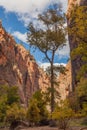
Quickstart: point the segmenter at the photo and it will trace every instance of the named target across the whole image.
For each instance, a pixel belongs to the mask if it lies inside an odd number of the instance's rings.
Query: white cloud
[[[67,4],[67,0],[0,0],[0,6],[2,6],[5,10],[7,12],[15,12],[18,16],[20,21],[21,19],[24,23],[26,25],[33,19],[37,18],[37,16],[38,14],[43,12],[49,4],[56,2],[56,3],[61,2],[63,3],[63,9],[66,10]]]
[[[58,59],[63,59],[61,58],[69,57],[70,53],[70,49],[68,41],[65,46],[63,48],[59,49],[56,51],[56,55],[58,55]]]
[[[16,31],[12,33],[13,36],[21,41],[26,43],[27,39],[27,34],[25,33],[23,34],[17,31]]]
[[[42,10],[49,2],[49,0],[44,0],[46,1],[42,0],[21,0],[23,1],[19,0],[14,0],[16,1],[8,0],[0,0],[0,5],[3,6],[6,10],[7,11],[19,13],[28,13],[33,11],[37,9],[38,9]]]
[[[39,63],[38,65],[45,70],[46,70],[46,68],[50,66],[50,63]],[[54,63],[55,66],[60,66],[61,65],[66,66],[66,64],[62,63]]]
[[[14,12],[18,15],[19,19],[23,21],[25,25],[29,23],[29,21],[37,17],[37,14],[43,11],[50,2],[50,0],[21,0],[23,1],[19,0],[0,0],[0,6],[4,7],[5,11],[8,12]]]

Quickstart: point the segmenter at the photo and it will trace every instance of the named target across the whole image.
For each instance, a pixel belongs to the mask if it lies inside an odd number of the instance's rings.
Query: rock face
[[[67,98],[66,97],[70,94],[68,93],[72,92],[72,86],[71,81],[72,83],[71,79],[72,81],[71,70],[71,62],[70,60],[66,66],[66,74],[60,74],[58,79],[59,83],[58,91],[59,91],[61,99],[63,100]]]
[[[83,64],[81,60],[80,61],[80,57],[78,57],[74,60],[71,60],[71,62],[72,68],[71,66],[72,74],[72,88],[74,91],[75,87],[75,86],[77,83],[78,82],[76,78],[77,74],[77,73],[79,69],[82,65]],[[71,18],[70,13],[73,7],[74,9],[74,6],[72,5],[85,6],[87,5],[87,0],[69,0],[68,3],[67,19],[68,26],[70,26],[72,24],[70,20]],[[78,45],[74,39],[73,41],[73,36],[69,36],[70,52],[71,51],[75,48],[79,46]]]
[[[21,101],[21,103],[27,105],[28,101],[28,100],[34,92],[40,88],[44,90],[48,85],[48,79],[47,75],[43,72],[43,70],[39,68],[34,59],[32,55],[27,51],[26,51],[24,47],[16,43],[14,39],[11,35],[6,32],[2,26],[1,20],[0,22],[0,85],[4,85],[3,84],[11,86],[18,86],[19,90],[20,97]]]

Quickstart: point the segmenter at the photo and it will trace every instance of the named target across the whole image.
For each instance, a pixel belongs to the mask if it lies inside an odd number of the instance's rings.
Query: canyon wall
[[[72,83],[71,85],[72,81],[71,68],[71,61],[69,61],[66,66],[66,70],[65,74],[63,74],[61,73],[58,78],[59,83],[59,87],[56,89],[59,91],[60,95],[60,99],[62,100],[66,99],[66,98],[72,91]]]
[[[9,85],[10,87],[12,86],[16,86],[18,87],[21,101],[21,104],[26,105],[27,105],[28,101],[28,100],[34,92],[38,90],[38,89],[42,89],[44,92],[46,88],[47,87],[49,86],[49,80],[45,72],[40,68],[39,67],[36,62],[34,58],[22,45],[16,44],[16,43],[13,37],[5,31],[5,30],[2,26],[1,20],[0,22],[0,85]]]
[[[80,58],[81,57],[78,57],[73,60],[71,56],[71,64],[72,68],[71,66],[72,74],[72,88],[74,91],[75,87],[75,86],[78,82],[77,77],[77,73],[78,73],[80,68],[83,64],[83,63]],[[67,15],[67,19],[68,27],[71,27],[72,25],[72,21],[71,23],[72,19],[71,21],[72,18],[71,13],[72,9],[76,6],[74,5],[83,6],[87,6],[87,0],[69,0],[68,3]],[[76,40],[74,40],[73,34],[71,37],[69,34],[69,40],[70,48],[70,52],[74,51],[72,50],[78,47],[78,44]]]

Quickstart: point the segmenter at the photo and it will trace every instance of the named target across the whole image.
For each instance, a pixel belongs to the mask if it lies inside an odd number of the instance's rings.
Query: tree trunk
[[[53,63],[51,63],[51,114],[54,110],[55,101],[54,98],[54,76],[53,67]]]
[[[15,121],[11,122],[9,130],[10,129],[11,130],[15,130],[15,129],[19,124],[19,122],[18,121]]]

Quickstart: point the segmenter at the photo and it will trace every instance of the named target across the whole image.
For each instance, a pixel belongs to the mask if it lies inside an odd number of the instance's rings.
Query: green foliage
[[[14,103],[15,101],[15,103],[19,103],[19,96],[18,91],[18,87],[12,86],[14,87],[9,88],[7,92],[7,103],[10,105]]]
[[[59,73],[66,74],[66,70],[67,71],[65,67],[62,65],[53,65],[53,69],[54,77],[54,84],[55,84],[59,85],[57,83],[59,82],[55,80],[57,80],[57,77]],[[46,72],[50,77],[51,75],[51,67],[50,66],[46,68]]]
[[[26,112],[24,108],[21,107],[17,104],[15,103],[7,107],[6,114],[6,118],[5,116],[6,120],[7,121],[11,123],[15,121],[24,120],[26,116]]]
[[[55,86],[54,87],[54,96],[55,94],[54,101],[56,105],[56,99],[60,99],[60,93],[58,91],[58,87],[60,83],[59,81],[58,83],[58,78],[57,80],[59,73],[61,73],[65,75],[67,71],[65,67],[62,65],[56,66],[58,65],[53,65],[53,68],[54,78],[53,82]],[[46,94],[48,97],[46,98],[49,98],[48,100],[50,101],[50,95],[52,93],[53,89],[49,87],[48,89],[47,87]],[[49,67],[51,66],[47,67],[46,71],[49,76],[51,76],[51,67]]]
[[[0,97],[0,122],[3,122],[6,114],[7,104],[6,105],[7,101],[3,96],[1,99]]]
[[[76,92],[74,92],[70,95],[69,95],[68,99],[69,103],[69,106],[75,113],[78,112],[78,111],[80,108],[79,102]]]
[[[33,96],[34,99],[37,100],[37,105],[39,109],[40,119],[41,120],[46,120],[48,117],[48,112],[46,107],[47,103],[47,101],[43,92],[40,91],[42,90],[39,90],[35,92]]]
[[[27,113],[27,117],[29,121],[30,122],[35,123],[35,124],[41,121],[46,120],[47,120],[48,116],[48,112],[46,108],[46,101],[42,92],[40,91],[42,90],[37,90],[39,91],[35,92],[29,103],[28,112]]]
[[[87,6],[77,6],[75,7],[74,7],[71,13],[71,20],[70,18],[71,22],[72,22],[70,28],[71,26],[70,33],[70,34],[74,34],[74,38],[76,38],[73,40],[86,42],[87,39],[86,34],[87,19],[87,11],[86,13],[87,9]]]
[[[69,98],[69,106],[74,110],[75,114],[75,118],[82,117],[86,117],[87,115],[87,79],[85,78],[81,78],[79,83],[77,84],[76,89],[72,96],[70,97]]]
[[[1,122],[4,121],[5,113],[6,115],[7,102],[7,86],[0,86],[0,120]]]
[[[8,86],[2,85],[4,86],[0,85],[0,97],[1,99],[3,95],[4,96],[6,97],[7,92],[8,88]]]
[[[33,99],[30,101],[30,102],[27,113],[27,118],[30,124],[32,125],[33,123],[36,124],[40,121],[40,114],[39,113],[40,111],[37,105],[37,100]]]
[[[55,51],[57,50],[59,46],[64,44],[66,40],[65,39],[65,30],[63,28],[64,26],[63,25],[65,22],[65,17],[63,13],[62,12],[59,8],[55,9],[53,6],[53,9],[48,9],[45,13],[44,11],[43,15],[39,15],[38,22],[42,22],[44,25],[46,29],[40,28],[38,27],[40,27],[39,25],[36,29],[33,24],[34,23],[30,23],[28,29],[29,29],[28,34],[28,40],[30,44],[30,46],[38,47],[42,52],[47,54],[48,51],[51,51],[52,54],[54,50]],[[47,59],[51,61],[51,58],[50,57]],[[63,14],[63,15],[59,15],[62,14]]]
[[[87,117],[87,103],[86,101],[83,105],[83,109],[82,112],[85,117]]]
[[[28,30],[28,35],[27,33],[29,45],[35,48],[35,49],[37,48],[43,53],[45,57],[49,62],[51,67],[50,71],[51,77],[50,75],[51,88],[52,92],[51,90],[51,113],[54,109],[54,104],[55,106],[54,97],[54,85],[55,81],[54,81],[55,79],[53,63],[54,63],[54,59],[56,52],[59,49],[57,48],[61,48],[65,45],[66,39],[66,27],[64,26],[65,20],[66,22],[65,15],[64,13],[63,13],[61,8],[57,6],[53,5],[53,7],[49,9],[41,15],[39,15],[38,19],[38,23],[44,24],[42,25],[44,26],[40,28],[40,26],[36,27],[32,24],[34,23],[29,23]]]
[[[87,71],[87,6],[83,6],[77,7],[78,6],[74,7],[74,8],[71,13],[71,18],[70,20],[71,24],[69,28],[69,35],[72,37],[74,45],[73,44],[74,48],[71,53],[71,56],[73,60],[77,58],[79,58],[81,63],[79,72],[78,73],[77,77],[80,81],[80,78],[86,75]]]
[[[60,106],[57,107],[53,113],[52,117],[54,118],[52,119],[56,119],[58,122],[58,127],[62,129],[66,130],[69,124],[70,119],[74,116],[74,112],[73,111],[69,106],[69,104],[67,100],[62,102],[61,101]]]
[[[0,121],[4,122],[3,121],[5,120],[7,108],[10,107],[11,107],[12,104],[17,103],[18,105],[19,101],[18,90],[18,88],[13,86],[13,87],[6,86],[2,85],[4,86],[0,86]]]
[[[85,97],[85,100],[87,100],[87,79],[83,78],[82,78],[78,84],[77,89],[77,94],[79,98],[81,97]]]
[[[78,84],[77,89],[76,87],[76,92],[77,96],[81,109],[83,109],[84,102],[85,103],[87,103],[87,79],[83,78],[82,78]]]

